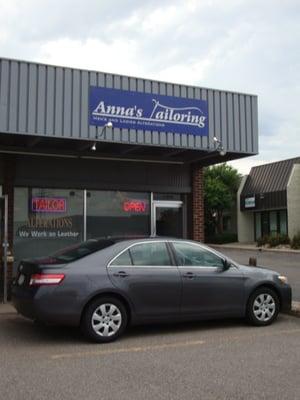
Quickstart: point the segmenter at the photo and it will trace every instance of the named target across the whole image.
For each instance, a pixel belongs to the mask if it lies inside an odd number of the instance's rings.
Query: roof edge
[[[75,67],[72,67],[64,65],[60,65],[42,62],[25,60],[18,59],[5,57],[0,57],[0,60],[31,64],[54,67],[55,68],[63,68],[67,69],[85,71],[85,72],[100,73],[114,75],[122,77],[138,79],[151,81],[153,82],[167,84],[176,85],[193,88],[196,88],[218,92],[224,92],[239,95],[249,96],[257,98],[259,95],[255,94],[230,90],[211,88],[202,86],[182,84],[182,83],[166,81],[144,77],[127,75],[116,73],[91,69]]]

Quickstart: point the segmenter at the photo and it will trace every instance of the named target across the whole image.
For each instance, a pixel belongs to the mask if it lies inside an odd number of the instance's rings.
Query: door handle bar
[[[120,271],[118,272],[113,274],[114,277],[120,277],[124,278],[130,275],[128,274],[124,271]]]
[[[188,273],[184,273],[183,276],[185,278],[189,279],[193,279],[195,276],[196,275],[192,272],[186,272]]]

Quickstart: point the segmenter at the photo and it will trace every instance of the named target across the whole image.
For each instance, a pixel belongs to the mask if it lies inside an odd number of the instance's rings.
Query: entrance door
[[[7,195],[3,195],[5,196],[0,196],[0,243],[1,247],[0,254],[0,277],[3,279],[0,279],[1,284],[0,291],[0,296],[5,304],[7,300],[7,261],[8,239],[8,199]]]
[[[156,236],[164,236],[182,238],[183,236],[183,205],[181,201],[153,201],[152,224],[152,234]]]

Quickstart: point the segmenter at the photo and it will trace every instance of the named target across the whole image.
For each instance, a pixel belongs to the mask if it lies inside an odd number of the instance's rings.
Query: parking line
[[[242,336],[232,336],[231,339],[233,340],[237,340],[245,338],[246,339],[258,337],[263,337],[274,336],[282,334],[291,334],[300,332],[300,329],[296,328],[298,329],[293,329],[276,331],[272,331],[272,330],[265,332],[259,332],[256,334],[249,334]]]
[[[152,351],[162,350],[176,348],[181,348],[188,347],[197,346],[205,344],[209,344],[209,342],[202,340],[194,340],[196,341],[191,341],[168,343],[157,345],[146,346],[132,347],[112,349],[81,352],[55,354],[49,357],[53,360],[79,358],[93,356],[98,356],[118,354],[127,353],[134,353]],[[248,334],[244,335],[227,337],[227,343],[231,341],[243,340],[252,339],[258,337],[263,337],[274,336],[282,334],[290,334],[299,333],[300,329],[286,329],[286,330],[263,332],[259,332],[256,334]],[[215,339],[210,343],[216,343]]]
[[[116,349],[101,350],[89,352],[82,352],[72,353],[56,354],[51,356],[51,360],[66,359],[77,358],[89,356],[110,355],[114,354],[127,353],[133,353],[167,349],[202,345],[206,342],[202,340],[196,340],[198,341],[177,342],[173,343],[169,343],[158,345],[135,347],[122,348]]]

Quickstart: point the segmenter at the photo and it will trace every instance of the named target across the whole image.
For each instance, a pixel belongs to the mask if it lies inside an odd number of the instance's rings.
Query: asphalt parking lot
[[[270,327],[258,328],[248,326],[242,321],[237,320],[177,324],[169,326],[148,326],[131,328],[119,341],[110,344],[100,345],[86,343],[76,329],[40,327],[14,313],[0,315],[0,387],[1,399],[17,400],[96,399],[122,399],[127,400],[168,399],[177,400],[209,399],[213,400],[224,399],[277,399],[300,400],[299,366],[300,354],[300,319],[292,316],[280,315],[278,321]]]
[[[241,264],[248,265],[249,257],[256,257],[258,266],[262,266],[276,271],[287,276],[292,289],[293,296],[293,300],[300,302],[300,253],[284,252],[278,252],[253,250],[235,249],[223,247],[222,248],[218,247],[216,249]]]

